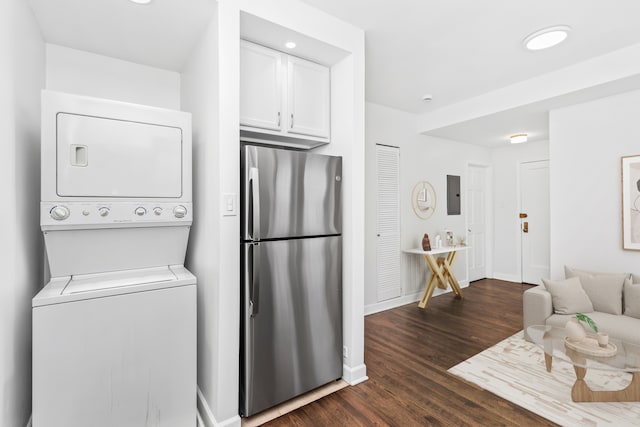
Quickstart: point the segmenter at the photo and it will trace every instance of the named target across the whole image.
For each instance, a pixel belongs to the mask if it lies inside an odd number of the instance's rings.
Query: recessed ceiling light
[[[151,3],[152,0],[129,0],[132,2],[138,4],[145,5]]]
[[[297,46],[295,42],[291,41],[289,41],[285,43],[285,47],[289,49],[293,49]]]
[[[425,94],[424,96],[423,94],[422,100],[426,102],[429,101],[431,101],[433,98],[432,94]]]
[[[513,144],[523,143],[527,141],[528,137],[528,135],[524,133],[519,133],[521,134],[515,134],[510,136],[510,142]]]
[[[523,41],[525,47],[530,50],[540,50],[549,48],[558,44],[565,40],[571,30],[570,26],[563,25],[558,26],[554,26],[539,30],[527,36]]]

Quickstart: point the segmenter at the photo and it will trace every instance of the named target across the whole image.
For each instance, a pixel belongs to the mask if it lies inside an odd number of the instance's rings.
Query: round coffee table
[[[563,328],[549,326],[537,325],[528,327],[526,332],[536,345],[544,351],[546,369],[550,372],[552,367],[552,361],[554,357],[567,361],[573,365],[577,378],[572,388],[572,401],[577,402],[603,402],[626,401],[640,401],[640,346],[615,339],[609,341],[617,346],[617,351],[614,356],[606,357],[591,356],[566,347],[564,339],[566,335]],[[625,389],[617,390],[595,391],[589,388],[584,379],[587,369],[611,370],[631,373],[632,377],[631,383]]]

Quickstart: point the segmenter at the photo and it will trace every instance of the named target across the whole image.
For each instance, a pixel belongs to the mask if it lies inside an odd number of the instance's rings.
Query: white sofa
[[[547,325],[561,327],[577,312],[581,312],[592,318],[600,330],[608,333],[610,337],[640,345],[640,276],[622,273],[600,273],[581,270],[565,266],[565,280],[555,281],[543,280],[544,285],[529,289],[523,293],[523,323],[526,339],[532,341],[526,333],[527,326],[538,325]],[[585,324],[586,332],[592,332]]]

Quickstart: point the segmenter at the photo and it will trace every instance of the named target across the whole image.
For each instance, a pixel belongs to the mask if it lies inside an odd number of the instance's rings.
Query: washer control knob
[[[176,206],[173,210],[174,216],[177,218],[183,218],[185,217],[187,213],[187,209],[184,206],[180,205],[178,206]]]
[[[146,213],[147,212],[145,208],[143,207],[139,207],[135,209],[135,214],[138,216],[144,216]]]
[[[110,209],[106,207],[100,207],[98,210],[99,214],[101,217],[105,217],[109,215],[110,211]]]
[[[160,216],[162,214],[163,210],[161,207],[156,207],[153,209],[153,213],[157,216]]]
[[[64,206],[54,206],[50,211],[50,216],[55,220],[59,221],[64,220],[68,218],[70,214],[70,212],[68,208]]]

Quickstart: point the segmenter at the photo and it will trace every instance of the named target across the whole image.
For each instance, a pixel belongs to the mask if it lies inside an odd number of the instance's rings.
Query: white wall
[[[627,272],[640,273],[637,251],[626,251],[622,249],[621,176],[621,156],[640,154],[640,131],[637,114],[640,103],[640,90],[569,107],[551,111],[550,118],[551,246],[551,278],[563,278],[563,265],[570,265],[598,271]]]
[[[242,0],[240,10],[305,36],[319,41],[345,54],[344,58],[332,66],[331,74],[332,80],[331,102],[332,108],[332,144],[319,151],[343,156],[343,338],[343,342],[348,351],[348,356],[343,359],[343,378],[352,385],[367,379],[364,361],[364,257],[364,205],[365,201],[363,189],[365,185],[364,140],[365,131],[364,88],[364,32],[325,13],[319,11],[297,0]]]
[[[199,335],[198,364],[199,406],[206,425],[241,425],[238,415],[239,341],[239,216],[221,216],[220,200],[224,192],[239,195],[239,65],[240,11],[244,12],[353,53],[332,68],[332,79],[341,90],[332,92],[332,104],[341,115],[332,117],[332,144],[321,151],[342,155],[345,199],[344,242],[344,290],[345,344],[350,350],[350,356],[345,362],[345,379],[354,383],[367,378],[364,365],[363,284],[363,229],[362,224],[364,195],[356,190],[364,186],[364,33],[295,0],[266,1],[262,0],[218,0],[217,14],[197,47],[191,54],[181,76],[183,109],[192,112],[194,127],[194,202],[195,216],[186,266],[198,276],[199,300]]]
[[[415,115],[398,110],[371,103],[366,103],[366,140],[365,159],[366,164],[365,187],[365,265],[369,268],[365,268],[365,292],[364,299],[365,309],[367,313],[376,311],[389,306],[389,302],[381,304],[377,304],[377,251],[377,183],[376,144],[399,147],[418,141],[420,137],[415,130]],[[404,148],[400,148],[400,166],[401,191],[400,195],[401,211],[401,231],[406,227],[406,219],[405,204],[410,203],[410,195],[406,195],[406,187],[402,178],[404,174],[403,162],[408,154]],[[415,301],[417,289],[413,285],[408,287],[405,279],[406,273],[401,276],[402,296],[391,301],[391,306],[397,305],[401,302]],[[416,245],[408,243],[402,240],[400,249]],[[411,204],[407,208],[411,210]]]
[[[239,9],[230,2],[221,1],[198,45],[191,54],[182,74],[182,100],[184,109],[191,112],[193,117],[194,201],[194,225],[192,229],[186,265],[198,277],[198,406],[206,424],[239,425],[238,408],[239,346],[239,217],[222,217],[220,209],[220,200],[224,192],[239,193],[239,174],[238,87],[237,74],[229,73],[222,63],[239,63]],[[229,34],[236,34],[235,38],[229,39]]]
[[[428,233],[432,242],[437,234],[446,229],[451,230],[456,238],[460,236],[466,237],[467,203],[465,199],[467,178],[467,164],[489,165],[490,161],[490,153],[486,148],[450,140],[420,135],[418,139],[401,145],[401,198],[402,244],[402,249],[419,247],[423,234]],[[432,217],[423,221],[415,215],[411,207],[410,195],[415,184],[422,180],[429,181],[435,189],[437,200],[436,210]],[[412,287],[420,292],[424,289],[426,266],[422,270],[423,259],[415,255],[403,255],[403,281],[408,289]],[[461,187],[461,215],[447,215],[446,188],[446,175],[460,175]],[[454,273],[463,287],[468,286],[467,261],[467,253],[462,251],[458,254],[454,268]],[[433,295],[437,295],[444,292],[438,288]],[[416,269],[416,263],[422,268]]]
[[[518,216],[520,210],[519,187],[520,183],[519,178],[520,165],[525,162],[549,159],[549,141],[535,141],[517,145],[508,144],[503,147],[493,149],[491,153],[491,161],[493,172],[493,248],[492,277],[503,280],[521,282],[521,247],[520,220]]]
[[[3,137],[3,154],[0,158],[0,195],[7,206],[15,206],[15,209],[7,209],[0,225],[1,246],[0,268],[4,273],[3,284],[0,288],[0,350],[2,357],[0,400],[2,406],[0,426],[22,426],[27,424],[31,411],[31,299],[43,285],[43,246],[39,223],[40,177],[40,90],[45,88],[170,108],[180,108],[180,82],[178,74],[44,43],[36,22],[26,2],[19,0],[9,0],[1,4],[0,63],[0,94],[0,124]]]
[[[175,72],[142,65],[105,56],[52,44],[46,44],[46,85],[47,89],[76,94],[116,100],[171,109],[180,110],[180,74]]]
[[[401,249],[418,248],[424,233],[429,234],[431,241],[445,228],[453,231],[456,236],[465,236],[466,224],[466,179],[467,167],[469,163],[489,165],[491,158],[489,149],[464,143],[421,135],[415,130],[418,116],[368,102],[366,106],[366,223],[366,236],[365,265],[376,266],[376,177],[375,144],[391,145],[400,147],[400,175]],[[402,287],[402,296],[395,301],[390,301],[383,304],[376,304],[376,288],[377,280],[375,267],[366,269],[365,278],[365,303],[367,314],[393,305],[415,301],[423,289],[427,275],[427,268],[422,259],[416,256],[403,254],[401,283]],[[412,211],[410,196],[413,188],[417,181],[427,180],[434,186],[437,199],[436,211],[431,218],[424,220],[417,217]],[[462,210],[460,215],[446,215],[446,175],[457,175],[461,177]],[[453,270],[463,286],[468,284],[466,266],[466,253],[460,252]],[[436,289],[434,295],[441,293],[441,289]]]
[[[0,158],[0,195],[6,207],[0,226],[0,269],[3,273],[3,280],[0,289],[0,402],[0,426],[26,426],[31,410],[31,299],[42,285],[43,244],[39,228],[40,90],[44,85],[45,53],[43,40],[27,3],[21,0],[3,1],[0,7],[0,94],[0,130],[3,136],[3,152]]]

